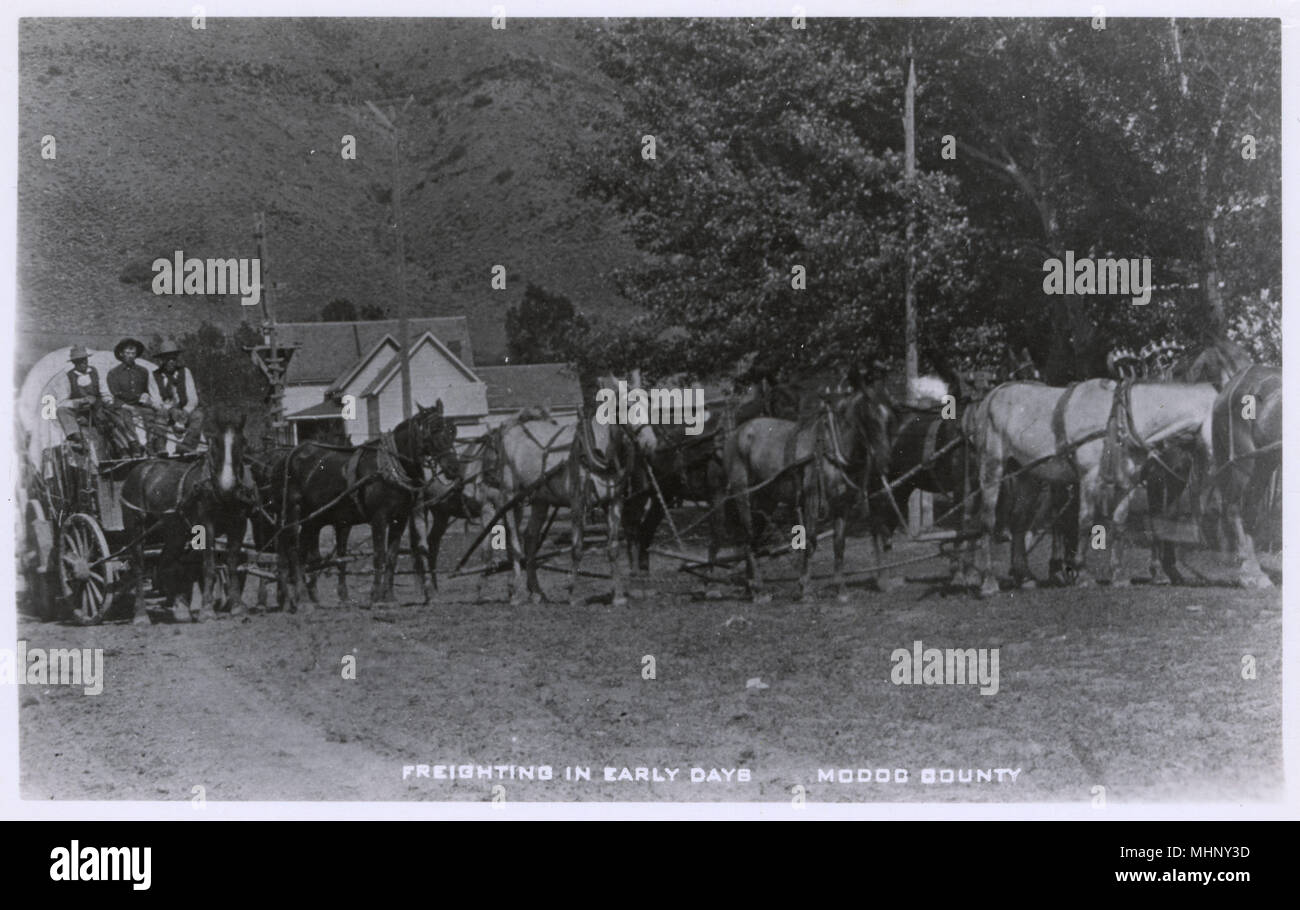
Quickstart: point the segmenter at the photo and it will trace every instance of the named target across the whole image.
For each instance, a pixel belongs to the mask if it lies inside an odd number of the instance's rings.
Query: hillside
[[[49,349],[71,334],[181,333],[205,319],[230,327],[250,313],[234,298],[155,297],[149,288],[149,263],[178,249],[199,257],[251,256],[253,212],[267,212],[271,277],[287,285],[274,299],[281,320],[310,319],[334,296],[393,308],[395,249],[390,217],[391,150],[363,100],[414,95],[404,118],[406,274],[411,316],[468,316],[479,361],[494,362],[504,353],[504,312],[519,301],[528,280],[568,297],[597,320],[625,313],[609,275],[637,257],[616,215],[578,197],[571,149],[596,114],[617,101],[591,65],[580,20],[511,21],[503,32],[480,20],[208,20],[206,30],[193,30],[188,20],[22,20],[20,27],[20,136],[18,285],[20,348]],[[499,262],[508,268],[507,290],[490,290],[490,269]],[[342,135],[356,135],[359,160],[346,162],[339,153]],[[41,159],[41,136],[56,137],[57,160]]]

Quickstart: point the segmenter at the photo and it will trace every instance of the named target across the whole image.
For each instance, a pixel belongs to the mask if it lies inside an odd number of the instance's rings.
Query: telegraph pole
[[[916,404],[916,382],[919,370],[918,357],[918,332],[915,285],[915,205],[914,201],[916,161],[915,154],[915,102],[916,80],[912,43],[909,37],[907,52],[907,79],[905,93],[904,128],[905,132],[905,184],[908,191],[906,236],[905,319],[905,367],[908,403]]]
[[[291,442],[284,404],[284,378],[288,362],[294,351],[294,346],[283,346],[279,343],[278,330],[271,299],[273,289],[282,286],[270,280],[269,259],[266,238],[265,214],[257,211],[254,218],[254,236],[257,256],[264,281],[260,290],[263,317],[261,325],[262,335],[262,344],[251,349],[258,364],[267,378],[271,388],[271,428],[276,444],[285,445]]]
[[[401,134],[398,119],[414,100],[413,96],[406,96],[400,109],[392,105],[387,116],[374,102],[365,101],[366,105],[375,116],[388,130],[392,145],[392,167],[393,173],[391,186],[397,260],[397,302],[399,325],[399,360],[402,395],[403,419],[409,419],[412,415],[412,395],[409,359],[409,333],[408,310],[406,296],[404,234],[401,218],[401,187],[402,183]]]

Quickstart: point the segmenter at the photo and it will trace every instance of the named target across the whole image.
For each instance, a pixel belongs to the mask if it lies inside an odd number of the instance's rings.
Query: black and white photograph
[[[306,804],[482,806],[485,818],[542,803],[553,817],[679,805],[700,812],[964,811],[1104,817],[1134,811],[1287,812],[1283,727],[1283,7],[1259,3],[1212,18],[1130,14],[1087,4],[1028,16],[899,18],[906,5],[841,19],[803,7],[744,15],[531,17],[491,3],[447,17],[315,15],[230,17],[183,4],[146,18],[26,16],[17,20],[10,506],[12,586],[0,646],[0,696],[17,704],[12,815],[52,804],[117,804],[201,815],[209,803],[293,814]]]

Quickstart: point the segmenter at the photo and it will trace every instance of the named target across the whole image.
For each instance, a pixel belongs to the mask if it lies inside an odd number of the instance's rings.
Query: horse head
[[[459,481],[463,473],[461,462],[455,448],[456,426],[445,418],[443,402],[439,398],[433,407],[425,407],[417,402],[417,413],[410,421],[413,438],[410,444],[419,463],[429,460],[453,482]],[[399,450],[403,449],[399,442]]]
[[[895,404],[879,375],[870,377],[858,367],[850,372],[847,382],[851,393],[838,404],[838,416],[848,424],[852,433],[851,445],[871,461],[870,469],[873,474],[887,470],[898,422]]]
[[[245,466],[246,442],[244,434],[246,415],[219,408],[214,417],[211,432],[207,435],[210,440],[207,455],[208,478],[217,494],[223,498],[230,498],[240,488]]]
[[[650,457],[658,447],[658,439],[651,424],[648,392],[641,385],[641,372],[637,368],[626,381],[612,374],[602,375],[598,380],[599,387],[613,392],[616,419],[607,426],[598,419],[599,409],[590,419],[593,435],[599,446],[606,450],[606,454],[612,454],[612,449],[627,445],[643,456]],[[629,396],[637,389],[644,395],[642,407],[634,407],[630,400],[626,407],[626,421],[618,397],[620,388],[626,389]]]

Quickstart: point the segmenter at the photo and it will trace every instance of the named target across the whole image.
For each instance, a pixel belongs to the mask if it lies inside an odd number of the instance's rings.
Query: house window
[[[377,396],[368,396],[366,400],[367,408],[367,427],[368,435],[372,438],[376,438],[381,435],[380,422],[380,410],[379,401]]]

